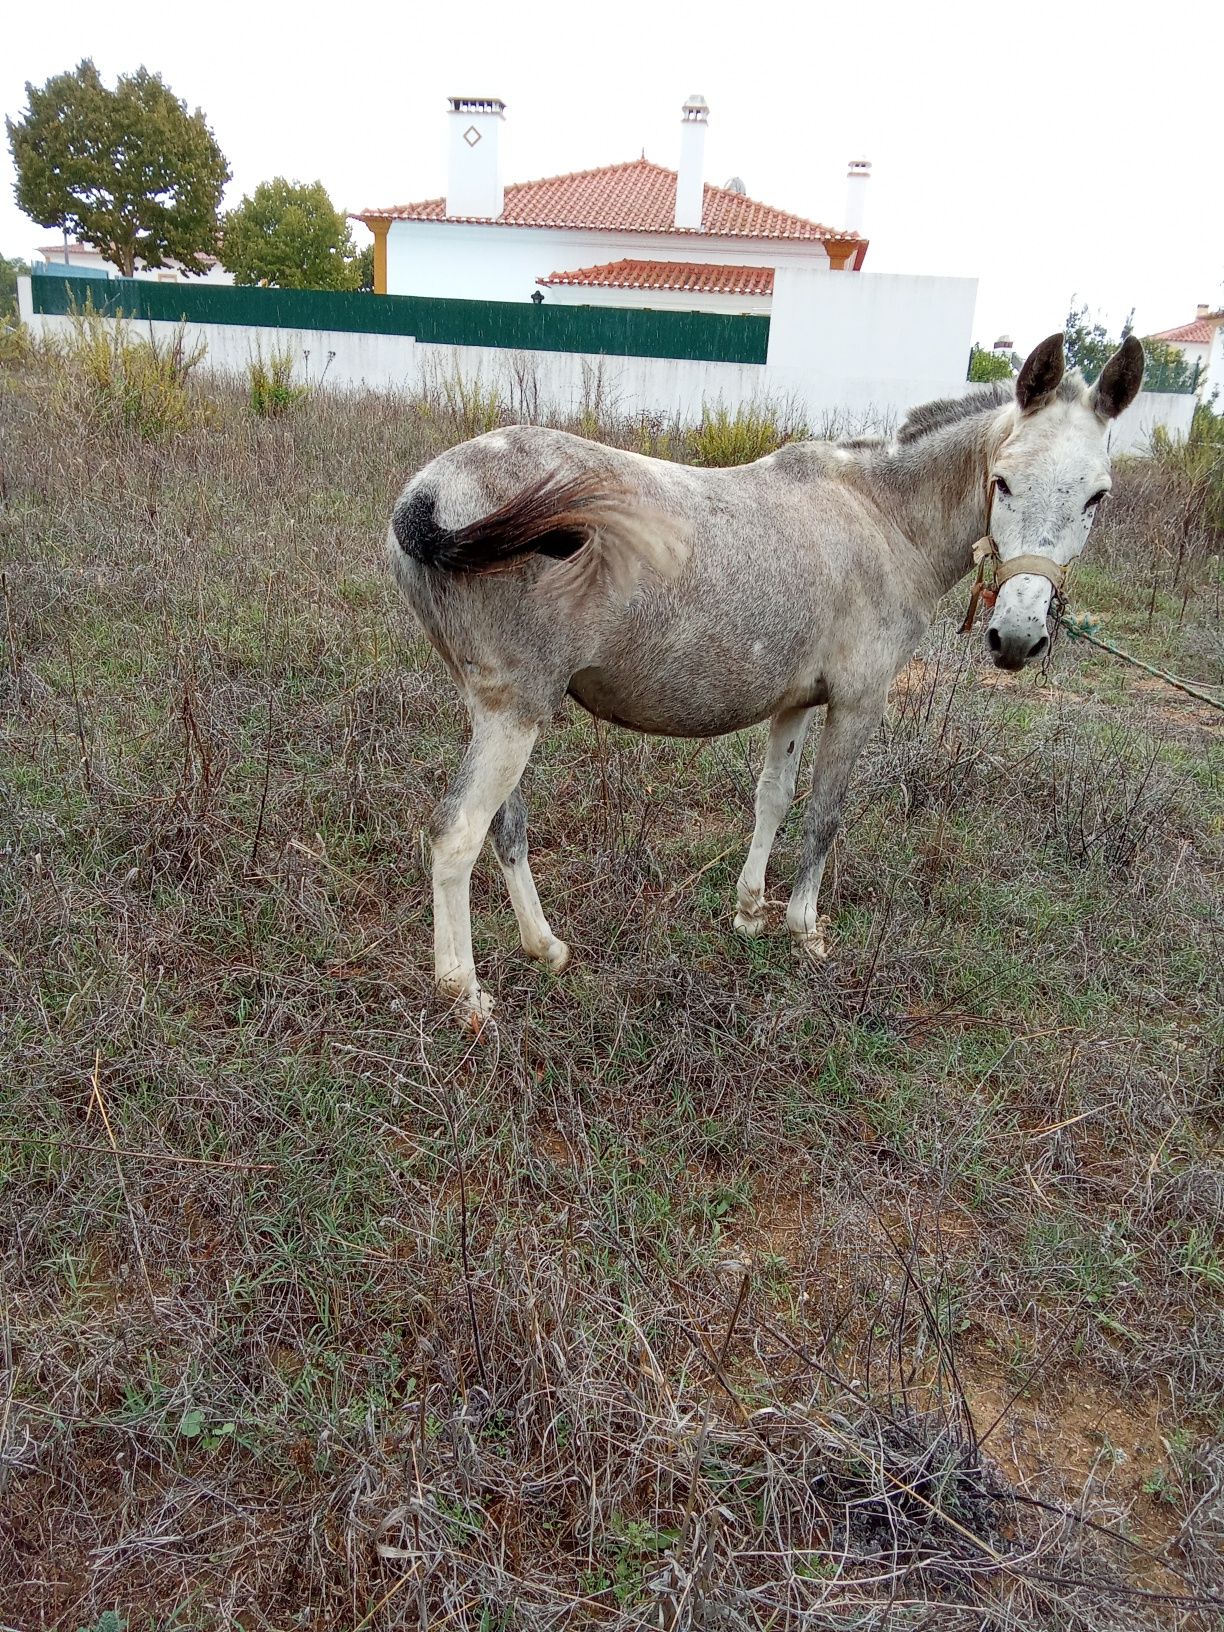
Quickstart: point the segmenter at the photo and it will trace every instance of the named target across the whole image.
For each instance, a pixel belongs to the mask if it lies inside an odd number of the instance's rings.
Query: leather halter
[[[965,635],[972,631],[980,602],[990,609],[994,606],[999,589],[1011,578],[1024,574],[1044,577],[1052,584],[1054,596],[1060,596],[1066,580],[1067,569],[1048,557],[1022,553],[1003,562],[991,530],[992,514],[996,484],[991,478],[988,483],[986,501],[986,529],[984,534],[973,546],[972,556],[978,570],[971,592],[965,619],[958,632]],[[986,573],[988,562],[993,568],[993,583],[986,584]]]

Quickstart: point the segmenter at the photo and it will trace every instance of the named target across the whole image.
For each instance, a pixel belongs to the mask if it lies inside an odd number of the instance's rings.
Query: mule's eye
[[[1096,510],[1095,509],[1107,495],[1108,490],[1101,490],[1088,500],[1085,506],[1085,513]]]
[[[1006,497],[1011,496],[1011,490],[1006,480],[1000,475],[996,474],[994,479],[996,490],[999,494]]]

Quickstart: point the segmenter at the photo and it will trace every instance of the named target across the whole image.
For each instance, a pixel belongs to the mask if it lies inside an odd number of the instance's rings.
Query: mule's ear
[[[1049,336],[1032,351],[1024,363],[1016,382],[1015,392],[1017,403],[1022,411],[1027,411],[1057,390],[1065,371],[1064,336],[1061,332]]]
[[[1145,365],[1145,355],[1140,341],[1132,334],[1110,358],[1090,396],[1091,403],[1099,417],[1108,420],[1117,418],[1133,401],[1141,389]]]

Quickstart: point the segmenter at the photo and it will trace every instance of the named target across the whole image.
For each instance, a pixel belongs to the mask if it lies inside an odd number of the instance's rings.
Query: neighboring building
[[[121,274],[95,247],[74,242],[62,243],[39,246],[34,252],[46,266],[67,264],[69,271],[117,277]],[[234,279],[213,256],[202,256],[207,271],[202,274],[187,274],[177,262],[161,268],[136,267],[135,278],[163,282],[202,282],[231,285]]]
[[[1224,321],[1224,310],[1212,311],[1207,304],[1199,304],[1194,321],[1155,334],[1149,337],[1179,348],[1192,368],[1197,365],[1199,370],[1197,392],[1200,400],[1210,401],[1217,392],[1224,399],[1224,341],[1220,336]]]
[[[703,165],[709,107],[696,95],[682,109],[679,170],[670,170],[645,158],[531,182],[503,186],[499,142],[506,107],[497,99],[451,98],[447,196],[356,213],[374,234],[376,293],[512,301],[547,299],[558,303],[769,315],[776,269],[860,271],[869,245],[862,231],[869,163],[855,160],[847,181],[847,225],[836,229],[751,199],[737,177],[725,188],[704,182]]]

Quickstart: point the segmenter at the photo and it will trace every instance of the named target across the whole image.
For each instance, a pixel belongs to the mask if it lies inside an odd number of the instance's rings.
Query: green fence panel
[[[373,295],[369,293],[264,289],[217,285],[111,279],[108,283],[49,274],[32,281],[33,307],[43,315],[65,315],[91,302],[98,312],[144,320],[401,335],[436,344],[764,364],[768,347],[768,317],[594,307]]]

